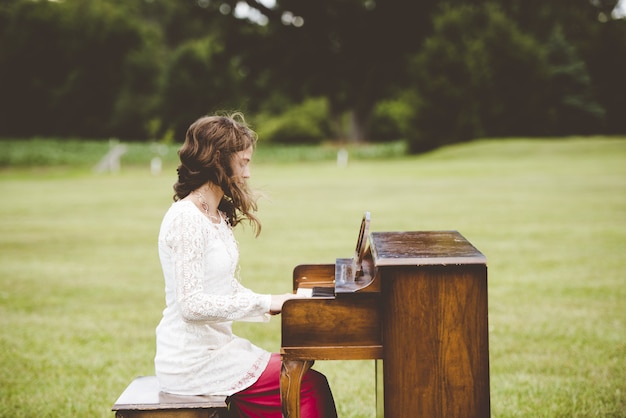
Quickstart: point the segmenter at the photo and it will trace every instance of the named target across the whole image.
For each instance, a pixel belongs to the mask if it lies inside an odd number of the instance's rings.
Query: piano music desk
[[[482,418],[490,415],[487,301],[487,270],[485,257],[456,231],[430,231],[426,232],[391,232],[371,233],[370,249],[364,261],[364,274],[352,288],[336,288],[334,297],[299,299],[287,301],[282,310],[282,344],[281,394],[284,417],[299,418],[300,385],[302,376],[316,360],[377,359],[377,392],[383,392],[382,399],[377,399],[377,412],[380,417],[402,418],[408,416]],[[296,266],[293,273],[294,287],[334,286],[334,264]]]

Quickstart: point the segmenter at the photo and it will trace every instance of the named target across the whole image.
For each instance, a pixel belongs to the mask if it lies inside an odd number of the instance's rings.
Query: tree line
[[[327,139],[380,141],[406,139],[413,153],[480,137],[626,134],[626,32],[626,19],[613,15],[617,0],[421,0],[276,0],[273,4],[252,0],[65,0],[61,1],[5,0],[0,5],[0,137],[58,136],[92,138],[115,137],[126,140],[181,139],[187,126],[200,115],[222,111],[243,110],[265,138],[280,142],[317,142]]]

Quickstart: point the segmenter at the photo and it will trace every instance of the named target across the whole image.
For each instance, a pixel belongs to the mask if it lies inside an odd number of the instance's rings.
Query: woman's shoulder
[[[203,215],[199,212],[192,202],[186,201],[178,201],[171,204],[164,216],[161,223],[159,233],[159,240],[168,240],[180,234],[182,230],[189,231],[196,233],[201,233],[204,229]]]
[[[201,214],[193,201],[186,199],[182,199],[172,203],[167,212],[177,213],[186,212],[197,214]]]
[[[165,223],[170,222],[178,218],[183,217],[186,219],[202,219],[202,214],[198,210],[194,203],[188,200],[180,200],[171,204],[164,216],[163,222]]]

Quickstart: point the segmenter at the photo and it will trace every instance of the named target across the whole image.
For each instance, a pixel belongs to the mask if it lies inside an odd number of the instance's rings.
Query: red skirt
[[[256,382],[251,386],[228,397],[230,416],[234,417],[249,418],[259,417],[266,418],[281,418],[282,414],[280,395],[280,383],[281,359],[279,354],[273,353],[267,367]],[[302,418],[336,418],[337,414],[333,397],[326,376],[314,370],[308,370],[302,378],[301,391],[301,402],[300,409]]]

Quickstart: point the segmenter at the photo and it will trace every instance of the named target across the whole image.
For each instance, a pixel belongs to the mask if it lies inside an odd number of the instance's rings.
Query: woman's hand
[[[288,293],[289,294],[275,295],[271,295],[270,315],[274,315],[278,314],[282,311],[282,307],[284,302],[291,299],[302,298],[302,296],[296,294]]]

